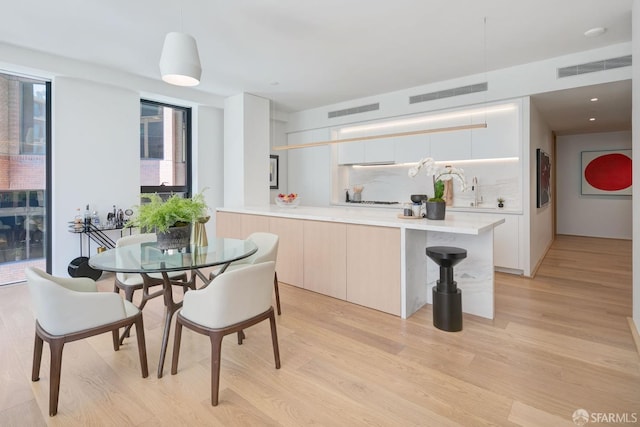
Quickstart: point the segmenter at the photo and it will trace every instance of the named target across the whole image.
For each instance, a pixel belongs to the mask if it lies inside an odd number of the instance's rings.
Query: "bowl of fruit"
[[[297,194],[295,193],[284,194],[280,193],[275,199],[276,205],[280,207],[287,207],[292,208],[298,206],[300,200]]]

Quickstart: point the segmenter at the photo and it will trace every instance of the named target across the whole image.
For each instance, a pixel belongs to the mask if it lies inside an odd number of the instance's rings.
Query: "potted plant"
[[[499,197],[498,199],[497,197],[498,206],[499,208],[503,208],[504,206],[505,199],[501,197]]]
[[[127,225],[136,226],[147,231],[155,231],[158,237],[157,248],[162,249],[173,249],[186,247],[189,243],[191,224],[202,218],[206,218],[208,208],[202,194],[198,193],[191,198],[184,198],[177,194],[172,195],[164,201],[158,193],[140,195],[142,199],[150,202],[140,205],[137,215],[130,220]]]
[[[425,216],[429,219],[435,219],[440,220],[444,219],[446,211],[446,203],[443,198],[444,194],[444,181],[455,179],[459,182],[461,191],[466,191],[466,184],[464,176],[464,170],[448,166],[441,168],[437,166],[433,158],[428,157],[420,160],[416,166],[409,169],[408,173],[409,177],[414,178],[423,168],[429,174],[433,176],[434,190],[434,196],[428,199],[426,203],[427,211]]]

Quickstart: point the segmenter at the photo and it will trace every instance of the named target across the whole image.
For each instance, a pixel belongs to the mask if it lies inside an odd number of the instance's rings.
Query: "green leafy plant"
[[[141,199],[146,199],[150,202],[139,206],[137,215],[128,222],[127,226],[134,226],[149,230],[154,230],[157,232],[166,232],[170,227],[187,225],[201,218],[206,217],[208,208],[203,195],[199,193],[190,198],[184,198],[176,194],[174,194],[165,201],[156,193],[141,195]]]
[[[434,197],[428,199],[428,201],[433,202],[444,202],[443,195],[444,197],[444,182],[441,180],[437,180],[434,184]]]

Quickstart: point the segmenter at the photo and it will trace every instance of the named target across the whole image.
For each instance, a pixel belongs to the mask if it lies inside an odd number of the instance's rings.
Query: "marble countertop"
[[[398,228],[477,235],[503,223],[505,219],[476,212],[471,213],[448,211],[444,220],[412,219],[404,219],[397,217],[401,209],[363,209],[359,207],[343,207],[339,206],[325,207],[299,206],[294,208],[280,207],[273,205],[265,205],[261,206],[249,206],[234,208],[217,208],[217,211],[224,212],[270,216],[297,219],[323,221]]]
[[[465,206],[447,206],[447,212],[459,212],[482,213],[495,213],[513,215],[520,215],[523,213],[521,209],[515,209],[507,207],[503,208],[484,206],[477,207]],[[405,203],[401,203],[390,205],[380,204],[382,205],[374,204],[364,204],[341,202],[336,202],[331,204],[332,206],[343,207],[351,207],[363,209],[388,209],[400,211]]]

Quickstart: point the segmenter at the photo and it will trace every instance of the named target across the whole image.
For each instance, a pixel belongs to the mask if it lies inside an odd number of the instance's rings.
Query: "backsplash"
[[[488,208],[497,207],[497,197],[505,198],[505,207],[511,210],[522,210],[522,185],[520,160],[516,159],[497,159],[477,161],[463,161],[451,163],[451,165],[464,170],[468,190],[461,192],[458,182],[454,181],[454,192],[453,207],[470,207],[476,198],[471,187],[473,177],[477,177],[478,185],[478,196],[483,200],[479,206]],[[432,177],[422,172],[412,179],[408,175],[408,170],[415,164],[403,164],[399,165],[369,166],[339,166],[338,180],[341,191],[336,201],[344,201],[346,188],[353,195],[353,185],[363,185],[362,200],[396,201],[401,203],[410,202],[410,194],[426,194],[431,198],[434,192],[433,188]]]

